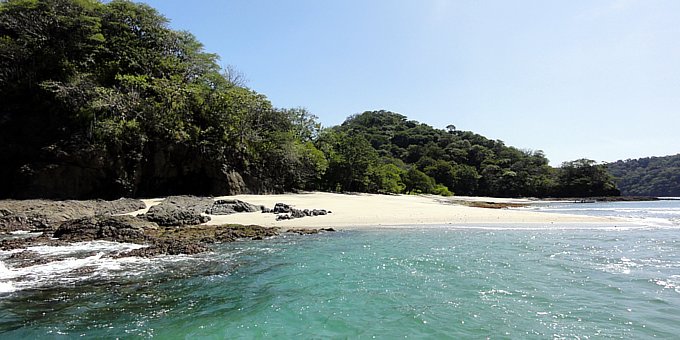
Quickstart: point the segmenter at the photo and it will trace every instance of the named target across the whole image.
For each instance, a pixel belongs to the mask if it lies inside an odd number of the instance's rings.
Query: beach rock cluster
[[[167,198],[157,205],[152,206],[146,213],[139,216],[151,222],[157,223],[160,226],[169,226],[196,225],[210,221],[210,217],[205,215],[206,210],[212,207],[213,203],[213,198],[189,196],[173,196]]]
[[[0,200],[0,233],[22,230],[55,231],[61,223],[68,220],[99,215],[109,215],[129,213],[146,208],[142,201],[135,199],[123,198],[112,201],[97,200],[81,201],[75,201],[71,200],[63,201],[41,200]]]
[[[336,230],[332,228],[331,228],[309,229],[311,228],[295,228],[293,229],[289,229],[285,232],[290,233],[294,233],[300,235],[304,235],[317,234],[321,232],[333,232]]]
[[[263,212],[277,214],[277,220],[313,216],[325,215],[331,212],[319,209],[296,209],[287,204],[277,203],[272,209],[238,200],[214,200],[210,198],[190,196],[172,196],[153,206],[146,213],[135,216],[129,214],[145,208],[145,204],[139,200],[123,199],[112,201],[59,201],[39,200],[17,201],[10,200],[0,201],[0,234],[5,234],[4,240],[0,240],[0,251],[23,249],[32,246],[62,246],[74,243],[98,240],[139,244],[144,247],[117,254],[116,257],[133,256],[148,257],[161,255],[194,254],[209,251],[212,244],[235,241],[241,239],[259,240],[279,235],[280,229],[273,227],[230,225],[203,225],[211,219],[208,215],[220,215],[247,212]],[[12,262],[15,267],[47,263],[62,260],[58,258],[45,258],[36,252],[25,250],[13,254],[5,260]],[[335,230],[327,229],[291,229],[286,232],[303,235]],[[39,234],[19,235],[6,235],[16,231],[33,231]]]
[[[289,205],[282,203],[277,203],[273,209],[269,210],[263,210],[263,212],[269,212],[277,214],[276,220],[279,221],[283,220],[287,220],[312,216],[320,216],[328,214],[332,212],[324,209],[298,209],[294,208]]]
[[[206,211],[207,214],[214,215],[225,215],[244,212],[253,212],[264,211],[267,209],[261,205],[256,205],[245,202],[238,200],[216,200]]]

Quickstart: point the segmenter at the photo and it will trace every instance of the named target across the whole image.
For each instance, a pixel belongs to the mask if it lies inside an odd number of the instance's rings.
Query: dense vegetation
[[[386,111],[371,111],[349,117],[342,125],[322,131],[316,143],[318,148],[329,156],[329,167],[323,178],[324,189],[333,190],[384,192],[425,192],[441,194],[483,195],[513,197],[522,196],[561,196],[566,197],[619,195],[604,166],[585,159],[565,163],[558,169],[550,167],[542,151],[521,150],[507,146],[502,141],[489,139],[468,131],[459,131],[451,124],[445,131],[411,120],[402,115]]]
[[[615,178],[618,186],[624,195],[635,196],[679,197],[680,197],[680,154],[671,156],[644,158],[614,162],[607,165],[610,172]]]
[[[343,125],[322,130],[314,116],[302,108],[288,109],[274,108],[265,96],[245,87],[233,69],[223,70],[217,64],[217,55],[206,53],[193,35],[168,29],[166,19],[149,6],[120,0],[103,3],[92,0],[0,0],[0,159],[1,197],[97,197],[148,196],[175,193],[190,193],[203,195],[274,192],[303,189],[397,193],[406,192],[477,194],[500,196],[585,196],[618,194],[604,167],[588,160],[571,161],[554,170],[541,151],[519,150],[468,131],[457,131],[453,125],[442,131],[387,111],[366,112],[349,118]]]

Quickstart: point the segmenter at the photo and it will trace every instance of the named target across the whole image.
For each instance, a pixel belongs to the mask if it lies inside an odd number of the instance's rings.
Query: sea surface
[[[631,227],[587,226],[565,229],[527,228],[517,225],[465,228],[442,226],[346,231],[307,236],[286,235],[262,241],[245,241],[222,245],[214,253],[149,259],[111,259],[108,254],[138,246],[98,242],[78,244],[68,248],[36,247],[30,250],[65,260],[17,269],[9,258],[12,252],[0,252],[0,338],[159,338],[163,339],[228,338],[512,338],[516,339],[585,338],[677,338],[680,334],[680,227],[676,221],[680,213],[680,201],[626,203],[541,205],[533,210],[633,218],[637,224]]]

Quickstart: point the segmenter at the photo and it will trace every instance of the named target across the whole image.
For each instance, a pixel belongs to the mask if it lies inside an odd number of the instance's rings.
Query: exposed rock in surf
[[[61,246],[68,245],[69,242],[53,239],[50,235],[43,234],[35,237],[20,238],[5,240],[0,241],[0,250],[7,251],[26,248],[32,246],[40,246],[44,245],[49,246]]]
[[[150,257],[162,255],[178,255],[182,254],[187,255],[193,255],[211,250],[206,246],[199,243],[187,243],[175,240],[164,240],[162,241],[157,241],[152,245],[148,247],[140,248],[119,254],[115,257],[125,257],[129,256],[146,257]]]
[[[14,253],[7,258],[4,262],[11,264],[13,268],[23,268],[32,266],[45,264],[61,260],[62,259],[46,257],[34,251],[25,250],[20,252]]]
[[[85,217],[64,222],[54,233],[54,237],[64,241],[75,242],[102,240],[117,242],[140,243],[146,243],[152,241],[145,234],[145,230],[157,228],[155,224],[133,216],[122,215],[120,216],[107,216]]]
[[[148,232],[148,235],[160,240],[178,240],[184,242],[198,242],[208,244],[231,242],[241,239],[265,238],[275,236],[279,234],[278,228],[272,227],[264,227],[252,225],[245,226],[241,225],[200,225],[191,227],[177,228],[172,228],[168,227]]]

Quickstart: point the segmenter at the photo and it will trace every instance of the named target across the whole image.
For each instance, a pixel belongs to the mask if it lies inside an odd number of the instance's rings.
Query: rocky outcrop
[[[277,215],[277,221],[283,220],[287,220],[306,217],[313,216],[320,216],[328,214],[332,212],[322,209],[311,209],[313,210],[305,209],[296,209],[286,205],[279,206],[280,203],[275,206],[274,211]],[[276,211],[280,211],[277,213]],[[279,209],[276,208],[279,207]]]
[[[145,204],[141,201],[136,199],[124,198],[112,201],[98,200],[81,201],[23,200],[0,200],[0,233],[22,230],[29,231],[33,230],[44,231],[55,231],[61,223],[68,220],[99,215],[108,215],[128,213],[145,208]]]
[[[178,255],[182,254],[187,255],[192,255],[201,253],[211,250],[206,246],[199,243],[189,243],[167,240],[169,241],[158,241],[148,247],[135,249],[130,251],[119,254],[115,257],[126,257],[130,256],[145,257],[150,257],[164,255]]]
[[[77,242],[97,240],[103,240],[117,242],[123,242],[143,244],[152,242],[154,241],[145,234],[146,230],[157,228],[157,225],[133,216],[122,215],[120,216],[106,216],[86,217],[65,222],[55,231],[54,237],[64,241],[73,242]]]
[[[139,216],[149,221],[156,223],[160,226],[171,226],[194,225],[201,224],[209,221],[210,217],[202,214],[207,210],[213,206],[213,198],[189,196],[173,196],[167,198],[157,205],[151,207],[147,213]]]
[[[206,210],[206,214],[217,215],[225,215],[243,212],[256,212],[265,210],[264,206],[252,204],[238,200],[216,200],[211,207]]]
[[[295,228],[293,229],[289,229],[285,232],[290,233],[294,233],[300,235],[319,234],[317,233],[324,232],[333,232],[336,230],[332,228],[310,229],[312,228]]]
[[[60,240],[55,240],[50,235],[43,234],[35,237],[17,238],[5,240],[0,241],[0,250],[7,251],[26,248],[32,246],[39,246],[43,245],[50,246],[60,246],[67,245],[70,243]]]

